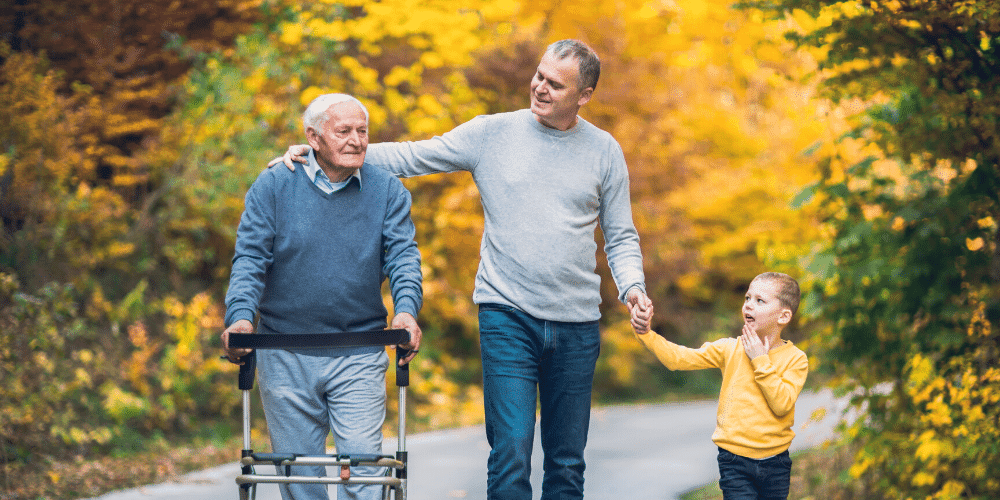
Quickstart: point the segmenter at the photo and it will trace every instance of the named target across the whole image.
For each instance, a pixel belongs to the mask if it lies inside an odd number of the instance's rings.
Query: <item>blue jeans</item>
[[[542,500],[583,499],[584,454],[589,426],[592,386],[595,367],[600,348],[599,322],[566,323],[540,320],[512,307],[494,304],[481,304],[479,309],[486,432],[491,449],[488,464],[487,498],[491,500],[531,500],[530,472],[537,397],[541,406],[540,419],[541,442],[544,454]]]
[[[773,457],[763,460],[756,460],[734,454],[719,447],[718,461],[720,473],[719,486],[723,493],[724,500],[784,500],[788,498],[792,462],[787,451]]]

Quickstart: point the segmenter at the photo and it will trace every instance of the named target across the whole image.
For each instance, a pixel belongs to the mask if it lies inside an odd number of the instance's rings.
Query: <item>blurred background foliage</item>
[[[800,262],[809,285],[810,315],[823,321],[813,334],[815,352],[834,368],[834,384],[850,395],[863,416],[845,429],[844,439],[860,447],[848,476],[861,495],[871,498],[995,498],[1000,496],[1000,481],[992,471],[1000,470],[1000,337],[1000,249],[997,223],[1000,211],[1000,3],[975,0],[960,2],[895,0],[833,3],[815,0],[779,0],[753,4],[776,18],[797,20],[789,39],[818,58],[823,95],[838,103],[857,101],[862,107],[833,148],[820,154],[819,179],[804,189],[796,204],[815,209],[829,238],[814,242]]]
[[[656,307],[655,329],[690,347],[738,331],[741,298],[753,275],[770,268],[800,277],[807,295],[790,337],[809,352],[815,381],[826,374],[867,413],[842,435],[860,449],[846,481],[875,497],[995,498],[998,493],[1000,395],[996,323],[1000,317],[998,85],[1000,20],[995,2],[782,0],[734,6],[723,0],[597,0],[581,6],[552,1],[418,1],[159,0],[15,0],[0,7],[0,369],[0,443],[7,491],[7,471],[33,463],[116,454],[238,423],[234,368],[218,359],[222,309],[243,195],[267,161],[302,139],[300,115],[310,99],[324,92],[350,92],[371,110],[372,141],[412,140],[442,133],[475,116],[527,107],[529,82],[545,45],[561,38],[583,39],[599,52],[604,67],[596,95],[581,114],[617,138],[629,163],[635,221],[642,239],[648,289]],[[408,408],[417,430],[480,423],[482,414],[476,307],[471,301],[483,217],[471,176],[454,174],[407,179],[424,266],[426,302],[420,318],[426,336]],[[605,262],[600,264],[604,339],[594,394],[601,403],[715,394],[716,373],[670,373],[660,367],[633,338]]]

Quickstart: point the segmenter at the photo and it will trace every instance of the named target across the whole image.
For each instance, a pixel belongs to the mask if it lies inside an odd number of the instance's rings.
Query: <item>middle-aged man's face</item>
[[[566,131],[575,124],[578,111],[591,98],[593,88],[579,89],[579,63],[575,57],[559,58],[547,51],[542,58],[531,82],[531,110],[542,125]]]
[[[368,129],[364,113],[360,106],[352,102],[342,102],[329,107],[327,111],[328,119],[320,131],[309,127],[307,134],[310,146],[315,150],[317,160],[322,166],[342,172],[344,178],[363,165],[368,143]],[[343,179],[330,179],[336,181]]]

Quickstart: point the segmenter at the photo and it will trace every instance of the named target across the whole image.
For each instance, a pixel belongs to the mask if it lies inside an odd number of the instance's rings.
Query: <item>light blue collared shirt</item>
[[[359,189],[361,186],[361,182],[360,169],[355,170],[354,173],[343,182],[333,183],[319,165],[315,157],[315,151],[310,148],[308,159],[308,163],[304,164],[305,172],[314,185],[326,194],[330,194],[344,188],[351,181],[352,177],[358,179]]]

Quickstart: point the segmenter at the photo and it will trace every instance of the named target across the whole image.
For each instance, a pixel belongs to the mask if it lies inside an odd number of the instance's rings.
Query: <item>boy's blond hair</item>
[[[777,283],[779,288],[777,297],[781,305],[791,310],[793,315],[797,312],[801,294],[799,285],[797,281],[787,274],[776,272],[765,272],[756,276],[752,281],[767,280]]]

